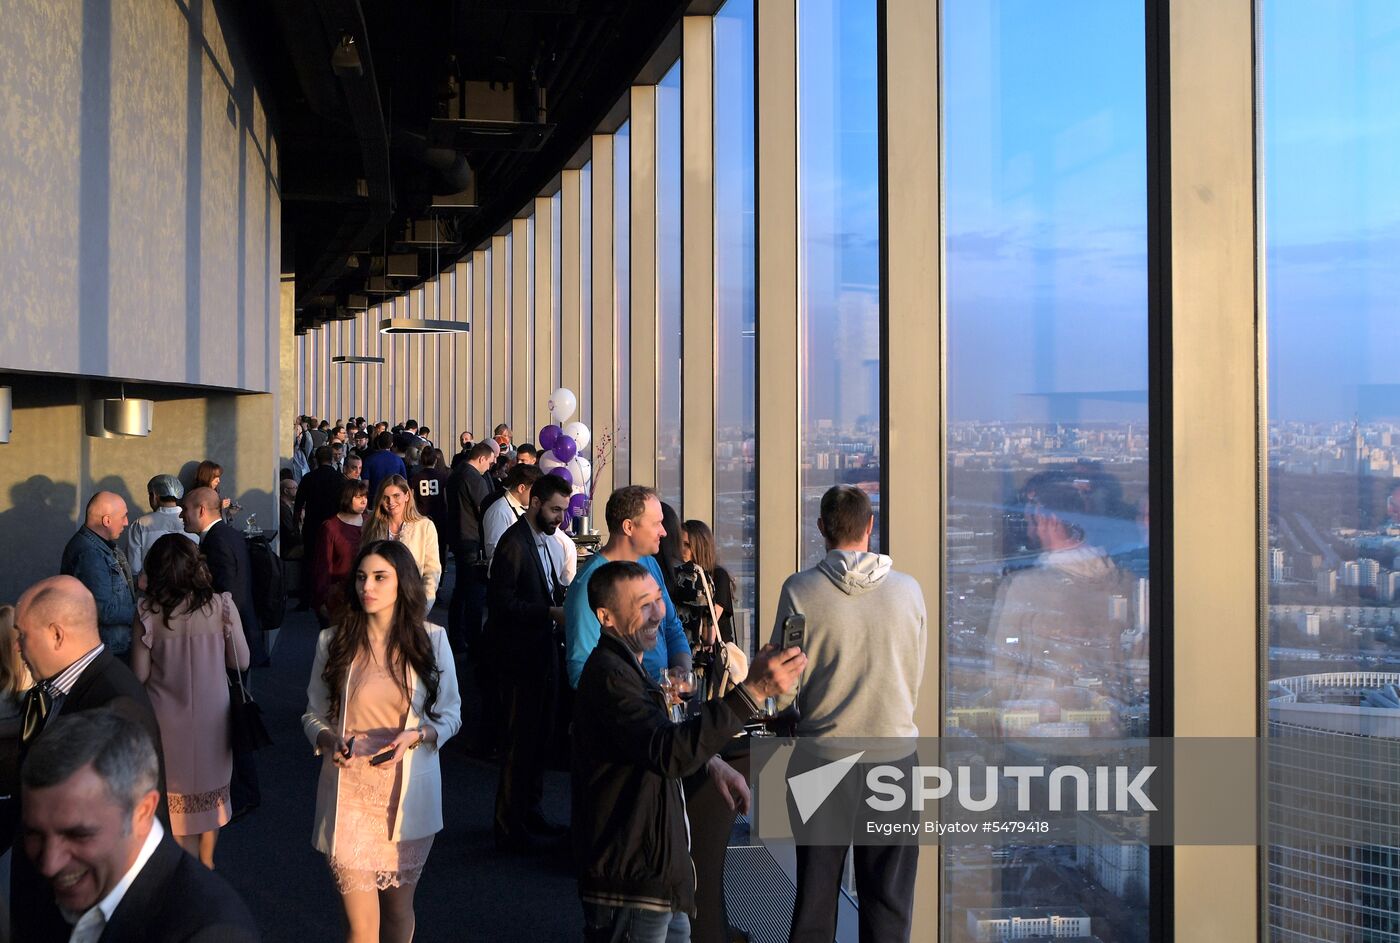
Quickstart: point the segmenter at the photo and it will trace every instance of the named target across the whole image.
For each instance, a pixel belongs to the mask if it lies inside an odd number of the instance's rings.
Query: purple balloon
[[[565,464],[573,460],[577,453],[577,443],[571,436],[561,434],[554,440],[551,450],[556,459]]]
[[[572,516],[581,516],[586,513],[589,505],[589,500],[587,495],[580,493],[571,496],[568,507]]]
[[[538,435],[538,446],[543,450],[548,450],[554,447],[555,443],[562,432],[561,428],[555,424],[549,424],[540,429]]]
[[[561,478],[572,486],[573,483],[573,476],[566,466],[559,466],[551,470],[547,473]]]

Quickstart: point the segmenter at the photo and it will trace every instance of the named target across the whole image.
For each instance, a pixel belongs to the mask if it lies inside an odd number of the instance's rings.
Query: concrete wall
[[[86,500],[97,490],[111,490],[126,498],[132,520],[148,510],[144,485],[156,473],[177,474],[189,487],[196,463],[208,457],[225,467],[220,492],[245,507],[235,522],[241,526],[248,513],[256,513],[259,524],[272,531],[278,525],[274,492],[277,462],[276,445],[269,431],[274,426],[274,398],[267,394],[205,394],[138,387],[128,393],[156,399],[153,432],[148,438],[96,439],[85,435],[81,404],[88,394],[86,381],[31,377],[14,378],[14,433],[9,446],[0,446],[0,603],[13,602],[24,588],[40,578],[57,573],[63,546],[79,525]]]
[[[6,0],[0,39],[0,204],[7,212],[0,234],[0,281],[8,296],[0,322],[0,368],[272,392],[278,385],[281,328],[279,315],[280,219],[275,141],[225,8],[211,0]]]

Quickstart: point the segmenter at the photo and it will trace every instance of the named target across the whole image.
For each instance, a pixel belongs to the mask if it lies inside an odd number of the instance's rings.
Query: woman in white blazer
[[[302,725],[323,761],[317,792],[313,845],[326,856],[342,898],[349,925],[348,943],[409,943],[414,933],[413,894],[435,834],[442,829],[441,781],[438,750],[461,726],[461,704],[451,649],[443,628],[426,622],[424,585],[410,552],[398,542],[380,541],[363,545],[352,568],[353,589],[340,624],[320,632]]]
[[[390,475],[382,481],[373,503],[374,511],[365,524],[362,536],[362,546],[381,540],[392,540],[403,544],[410,552],[422,576],[426,597],[426,613],[432,610],[443,570],[440,554],[438,533],[434,523],[418,511],[409,484],[402,475]]]

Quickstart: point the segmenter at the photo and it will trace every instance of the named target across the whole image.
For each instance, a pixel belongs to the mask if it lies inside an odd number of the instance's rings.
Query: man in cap
[[[127,556],[132,572],[138,574],[142,573],[144,557],[156,540],[167,533],[182,533],[197,544],[197,537],[185,531],[181,517],[179,504],[185,492],[181,483],[174,475],[162,474],[149,479],[147,496],[151,512],[140,517],[127,528]]]

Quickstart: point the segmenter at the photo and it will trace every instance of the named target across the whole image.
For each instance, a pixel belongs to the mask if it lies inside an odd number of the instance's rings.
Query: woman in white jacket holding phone
[[[444,629],[426,622],[424,582],[409,550],[395,541],[377,541],[363,545],[351,570],[353,585],[341,623],[320,633],[309,686],[304,731],[323,760],[317,795],[313,846],[326,855],[348,916],[348,943],[409,943],[414,931],[413,896],[435,834],[443,828],[439,748],[461,728],[461,703],[451,650]]]

